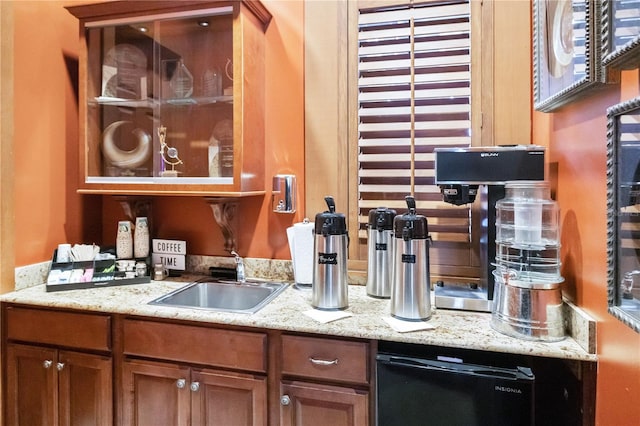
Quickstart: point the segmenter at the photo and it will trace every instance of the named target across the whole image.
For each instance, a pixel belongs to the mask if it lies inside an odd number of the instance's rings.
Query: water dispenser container
[[[556,202],[550,198],[549,182],[544,181],[518,181],[505,184],[505,197],[496,203],[496,251],[494,276],[495,280],[495,291],[491,324],[494,329],[508,335],[529,340],[556,341],[564,338],[563,304],[561,290],[563,279],[561,275],[559,210]]]

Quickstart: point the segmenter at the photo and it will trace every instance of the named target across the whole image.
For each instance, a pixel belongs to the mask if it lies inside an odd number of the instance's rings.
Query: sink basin
[[[286,289],[287,284],[248,280],[244,282],[207,278],[189,284],[150,302],[148,304],[192,308],[228,312],[246,313],[250,314],[257,312]]]

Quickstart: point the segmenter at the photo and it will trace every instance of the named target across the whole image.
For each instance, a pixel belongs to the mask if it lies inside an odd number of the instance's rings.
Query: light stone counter
[[[144,284],[46,293],[45,285],[38,285],[2,295],[0,301],[59,308],[69,308],[100,312],[126,314],[223,324],[309,333],[432,345],[586,361],[597,361],[596,355],[588,353],[571,337],[556,343],[533,342],[509,337],[492,330],[490,326],[491,314],[446,310],[436,310],[429,322],[436,328],[432,330],[404,333],[395,332],[382,318],[389,315],[389,301],[368,297],[364,286],[349,285],[349,309],[353,316],[325,324],[317,322],[302,313],[310,309],[311,292],[290,287],[264,308],[255,314],[224,313],[202,310],[149,305],[150,301],[182,286],[186,283],[166,280]]]

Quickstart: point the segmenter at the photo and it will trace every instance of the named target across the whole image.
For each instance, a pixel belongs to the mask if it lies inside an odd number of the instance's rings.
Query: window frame
[[[358,66],[358,20],[359,10],[374,7],[401,5],[409,3],[419,4],[434,2],[434,0],[418,1],[412,2],[397,0],[383,1],[385,2],[361,0],[354,2],[349,2],[349,43],[348,56],[355,59],[349,61],[348,73],[349,77],[348,98],[350,115],[349,130],[349,171],[348,175],[349,183],[349,214],[348,219],[349,233],[352,237],[349,252],[349,269],[354,272],[365,273],[367,268],[367,247],[360,243],[357,237],[359,229],[358,216],[359,208],[358,204],[359,180],[357,171],[359,166],[358,156],[359,152],[358,141],[359,136],[358,125],[358,79],[359,75]],[[482,7],[479,1],[471,1],[471,73],[475,76],[471,80],[471,128],[472,134],[471,145],[482,145],[482,109],[481,100],[485,97],[481,95],[483,70],[481,64],[487,61],[491,64],[491,58],[487,58],[487,52],[482,58],[478,57],[485,52],[482,48],[482,25],[477,25],[478,18],[482,16]],[[451,268],[432,268],[431,274],[436,281],[443,275],[451,276],[456,275],[468,276],[472,274],[472,269],[479,268],[480,257],[476,257],[468,262],[475,267],[465,273]],[[478,203],[474,203],[471,207],[473,224],[472,229],[475,234],[480,227],[479,220]],[[480,235],[474,235],[473,239],[478,240]],[[404,212],[399,210],[399,215]]]
[[[375,6],[398,3],[397,1],[371,0],[319,2],[306,0],[305,7],[305,215],[311,219],[318,213],[325,210],[323,199],[324,195],[333,195],[336,202],[337,210],[346,214],[350,235],[357,235],[357,198],[349,195],[357,194],[357,172],[349,172],[357,169],[357,123],[357,84],[350,83],[357,74],[357,18],[358,6]],[[532,105],[531,78],[531,4],[527,2],[502,2],[494,0],[472,0],[472,14],[481,18],[472,19],[472,51],[478,51],[474,43],[479,43],[483,61],[472,55],[472,72],[482,74],[472,82],[472,102],[479,102],[480,110],[472,106],[472,130],[481,137],[472,141],[473,145],[530,144]],[[349,263],[349,281],[354,284],[366,284],[366,256],[358,257],[355,246],[350,244]]]

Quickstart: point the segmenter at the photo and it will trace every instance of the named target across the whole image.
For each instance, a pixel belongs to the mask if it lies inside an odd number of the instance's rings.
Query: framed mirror
[[[635,1],[626,1],[606,0],[602,2],[603,25],[602,38],[602,62],[607,74],[616,69],[625,69],[636,68],[640,63],[640,3]]]
[[[607,131],[607,210],[608,300],[609,312],[636,331],[640,333],[640,97],[611,107],[607,111],[608,124]]]

